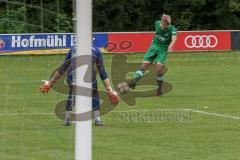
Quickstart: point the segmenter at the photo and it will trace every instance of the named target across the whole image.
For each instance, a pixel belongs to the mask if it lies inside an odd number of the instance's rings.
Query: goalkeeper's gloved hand
[[[40,86],[40,90],[43,94],[46,93],[47,94],[52,86],[52,83],[50,81],[46,80],[43,80],[41,81],[45,83]]]
[[[120,101],[120,99],[117,92],[113,91],[112,88],[107,88],[107,91],[109,98],[110,99],[112,104],[118,104]]]

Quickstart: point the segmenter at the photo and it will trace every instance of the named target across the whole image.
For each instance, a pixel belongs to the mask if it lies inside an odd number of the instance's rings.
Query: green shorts
[[[151,63],[156,62],[154,63],[160,62],[161,64],[165,64],[166,62],[168,51],[167,52],[168,48],[167,46],[161,46],[151,45],[148,50],[149,51],[145,54],[144,59],[144,61],[150,62]]]

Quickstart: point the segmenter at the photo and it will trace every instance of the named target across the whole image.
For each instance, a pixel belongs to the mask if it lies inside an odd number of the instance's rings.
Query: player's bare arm
[[[168,48],[168,52],[171,53],[173,50],[173,46],[175,45],[177,38],[177,36],[172,36],[172,40]]]

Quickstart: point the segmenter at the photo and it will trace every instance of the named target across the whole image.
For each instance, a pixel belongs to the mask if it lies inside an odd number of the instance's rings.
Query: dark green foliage
[[[93,32],[130,31],[149,31],[153,30],[153,25],[155,20],[159,19],[162,14],[165,13],[172,15],[174,25],[180,30],[192,30],[215,29],[240,29],[240,0],[130,0],[93,0]],[[7,4],[4,0],[0,2],[0,32],[3,33],[38,32],[72,32],[73,25],[72,18],[73,18],[72,1],[60,0],[10,0]]]
[[[72,32],[72,5],[71,1],[61,0],[50,0],[52,1],[46,0],[10,0],[7,2],[0,2],[0,33],[21,33],[28,32],[32,33],[41,32]]]

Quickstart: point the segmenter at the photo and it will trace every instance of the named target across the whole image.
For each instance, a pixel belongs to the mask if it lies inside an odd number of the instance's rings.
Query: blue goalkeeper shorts
[[[96,110],[100,110],[100,105],[99,94],[98,90],[97,81],[96,81],[92,83],[92,107],[93,111]],[[72,111],[72,106],[74,105],[75,97],[73,93],[72,82],[72,80],[67,78],[67,82],[69,87],[69,93],[67,99],[66,110],[68,111]]]

